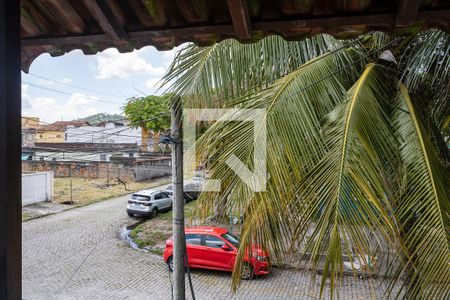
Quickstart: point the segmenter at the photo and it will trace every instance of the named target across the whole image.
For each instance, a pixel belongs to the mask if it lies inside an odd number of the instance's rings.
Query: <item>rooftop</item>
[[[65,131],[67,127],[71,126],[76,127],[78,127],[87,125],[89,124],[85,121],[80,121],[74,120],[76,121],[57,121],[51,124],[43,124],[41,125],[36,129],[40,130],[45,131]]]

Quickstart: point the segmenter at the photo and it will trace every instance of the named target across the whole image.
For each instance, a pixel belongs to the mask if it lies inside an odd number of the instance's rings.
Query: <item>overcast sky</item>
[[[95,55],[84,55],[80,50],[76,50],[62,56],[52,57],[47,54],[41,55],[32,63],[29,74],[22,73],[22,116],[36,116],[46,123],[60,120],[70,120],[84,117],[101,112],[110,113],[120,113],[127,98],[134,96],[142,96],[142,93],[149,94],[158,94],[154,86],[164,74],[173,59],[176,50],[159,52],[153,47],[149,46],[133,52],[121,54],[115,49],[111,48]]]

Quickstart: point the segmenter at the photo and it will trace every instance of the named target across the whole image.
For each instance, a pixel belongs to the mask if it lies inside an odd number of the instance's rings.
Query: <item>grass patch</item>
[[[156,218],[148,219],[143,223],[136,227],[130,232],[130,236],[134,241],[139,248],[147,247],[151,253],[162,255],[165,246],[165,242],[172,234],[172,210],[167,212],[159,214]],[[195,201],[191,201],[185,205],[185,215],[187,219],[191,214],[191,212],[195,204]]]
[[[127,184],[127,191],[124,186],[120,184],[116,184],[112,179],[110,182],[111,186],[106,186],[106,179],[73,178],[54,178],[54,197],[53,202],[60,203],[70,203],[72,194],[73,203],[75,206],[82,206],[131,193],[139,190],[152,188],[170,183],[171,179],[167,177],[164,178],[141,182],[131,182]],[[71,180],[72,182],[72,193],[71,192]]]
[[[150,252],[154,254],[162,256],[164,251],[163,249],[159,248],[152,248],[154,249],[150,249]]]
[[[32,218],[32,216],[26,213],[22,212],[22,221],[24,221],[28,220]]]

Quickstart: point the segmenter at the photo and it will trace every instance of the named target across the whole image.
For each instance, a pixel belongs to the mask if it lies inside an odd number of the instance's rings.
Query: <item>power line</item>
[[[326,76],[304,87],[300,90],[291,94],[287,95],[287,97],[293,96],[304,91],[305,90],[313,86],[334,75],[359,62],[376,52],[381,50],[387,46],[395,42],[401,38],[397,38],[374,50],[368,53],[364,56],[350,63],[345,66]],[[157,118],[151,118],[153,119],[146,120],[144,121],[149,121]],[[117,132],[113,133],[109,135],[117,134]]]
[[[321,82],[326,79],[334,75],[359,62],[376,52],[381,50],[387,46],[397,41],[400,38],[397,38],[374,50],[368,53],[364,56],[352,62],[332,73],[312,83],[298,91],[286,96],[288,97],[292,96],[296,94],[300,93],[316,84]],[[152,118],[144,121],[149,121],[158,118],[157,116],[156,118]],[[112,133],[108,136],[115,134],[116,134],[121,131],[116,132]],[[163,115],[167,115],[168,113],[166,114],[160,114]],[[118,151],[114,151],[111,153],[116,152]],[[105,129],[108,130],[110,129]],[[88,132],[91,133],[93,132]],[[103,138],[105,137],[100,137]]]
[[[106,136],[102,136],[98,138],[94,139],[92,139],[90,143],[92,143],[97,140],[104,139],[108,137],[129,129],[129,127],[127,127],[123,129],[115,132],[114,133],[110,133]],[[160,114],[155,117],[144,120],[144,122],[151,121],[157,119],[162,116],[170,114],[168,113],[163,113],[161,114]],[[45,157],[52,157],[57,154],[52,154],[47,156]],[[107,128],[104,130],[108,130],[111,128]],[[118,151],[114,151],[110,153],[114,153]]]
[[[116,128],[106,128],[95,131],[90,131],[92,130],[84,129],[76,126],[77,130],[86,132],[87,133],[83,133],[71,134],[71,136],[81,136],[86,135],[86,136],[94,134],[101,134],[109,130],[112,130]],[[107,134],[109,135],[95,138],[94,140],[99,140],[106,138],[124,131],[128,129],[132,129],[134,127],[128,126],[126,128],[113,132]],[[169,115],[169,113],[163,113],[158,115],[154,118],[143,120],[143,122],[154,120],[160,117]],[[142,138],[142,135],[134,135],[120,134],[121,137]],[[53,125],[53,123],[43,122],[45,121],[39,121],[39,123],[41,123],[45,125]],[[30,120],[34,120],[30,117],[22,116],[22,118]],[[92,140],[88,142],[92,142],[93,140]],[[115,121],[110,121],[113,122]],[[94,127],[96,126],[91,126]]]
[[[52,79],[39,75],[31,73],[28,73],[28,75],[41,79],[46,80],[53,82],[56,82],[60,84],[68,86],[74,88],[90,92],[104,95],[114,97],[123,99],[123,97],[113,94],[95,90],[82,87],[71,84],[63,81]]]
[[[74,94],[47,87],[33,83],[26,81],[21,81],[24,83],[37,88],[65,95],[71,96]],[[97,99],[91,96],[84,95],[84,97],[92,101],[100,102],[104,103],[120,105],[125,103],[122,103],[110,101],[105,100]]]

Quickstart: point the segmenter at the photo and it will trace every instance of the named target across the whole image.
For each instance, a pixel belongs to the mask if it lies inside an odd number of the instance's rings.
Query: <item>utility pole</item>
[[[180,97],[175,97],[172,99],[171,110],[171,130],[173,147],[172,152],[172,171],[173,193],[173,277],[173,295],[175,300],[185,300],[185,243],[184,220],[183,178],[183,148],[181,132],[182,112],[182,106]]]

